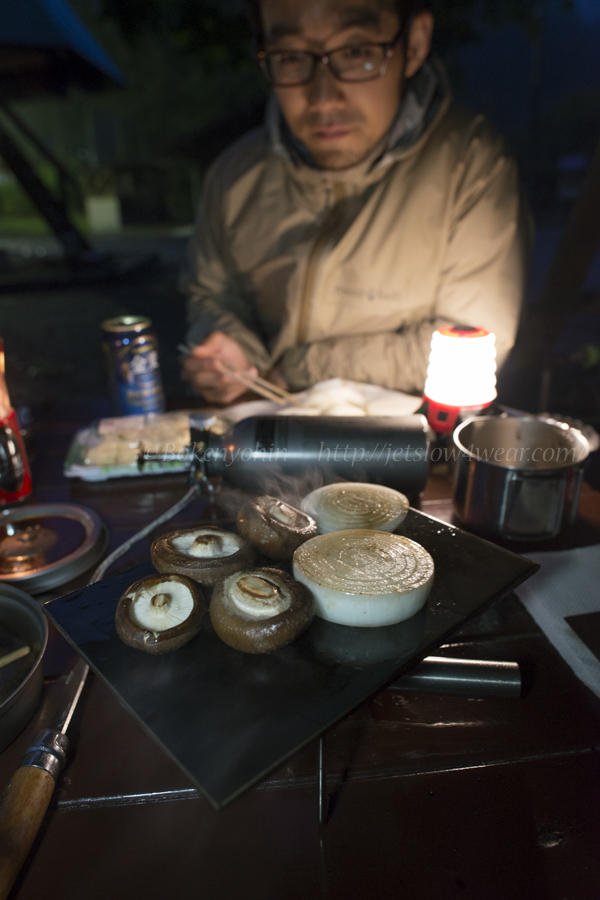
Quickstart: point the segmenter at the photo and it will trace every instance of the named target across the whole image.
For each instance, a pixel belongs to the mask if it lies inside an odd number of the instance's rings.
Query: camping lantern
[[[461,411],[476,412],[490,405],[496,397],[496,359],[495,336],[484,329],[457,325],[437,330],[433,335],[424,399],[429,403],[428,421],[434,430],[441,433],[452,433]]]

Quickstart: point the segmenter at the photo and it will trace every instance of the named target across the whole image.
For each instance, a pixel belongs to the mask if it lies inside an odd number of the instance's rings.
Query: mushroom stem
[[[169,606],[171,600],[171,596],[166,593],[158,593],[152,597],[151,602],[152,606],[157,609],[162,609]]]
[[[248,576],[237,581],[239,588],[246,594],[251,597],[261,599],[269,599],[279,596],[281,592],[278,587],[269,582],[264,579],[254,576]]]
[[[294,523],[297,517],[296,513],[286,504],[280,501],[276,501],[265,505],[268,512],[280,523],[286,525],[290,525]]]
[[[223,543],[222,539],[217,535],[211,534],[201,534],[194,539],[193,546],[202,547],[213,547],[218,550],[222,550]]]

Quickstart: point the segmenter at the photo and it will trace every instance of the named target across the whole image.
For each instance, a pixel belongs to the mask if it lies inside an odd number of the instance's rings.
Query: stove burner
[[[50,504],[26,505],[0,511],[0,587],[7,582],[18,585],[32,595],[45,593],[76,579],[94,567],[107,550],[108,535],[105,527],[95,512],[73,504]]]

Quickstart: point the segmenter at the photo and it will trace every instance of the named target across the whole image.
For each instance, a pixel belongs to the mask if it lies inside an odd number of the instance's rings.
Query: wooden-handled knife
[[[84,660],[80,660],[68,676],[55,713],[48,729],[39,732],[33,742],[26,750],[21,765],[15,773],[0,801],[0,900],[5,900],[33,844],[51,799],[59,775],[65,765],[68,746],[67,730],[82,692],[89,669]]]

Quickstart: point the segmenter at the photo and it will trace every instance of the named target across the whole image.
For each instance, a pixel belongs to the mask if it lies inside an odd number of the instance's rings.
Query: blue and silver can
[[[158,342],[149,318],[138,316],[122,316],[104,321],[102,325],[103,333],[103,347],[106,358],[113,396],[119,415],[135,415],[164,412],[165,406],[164,394],[158,356]]]

